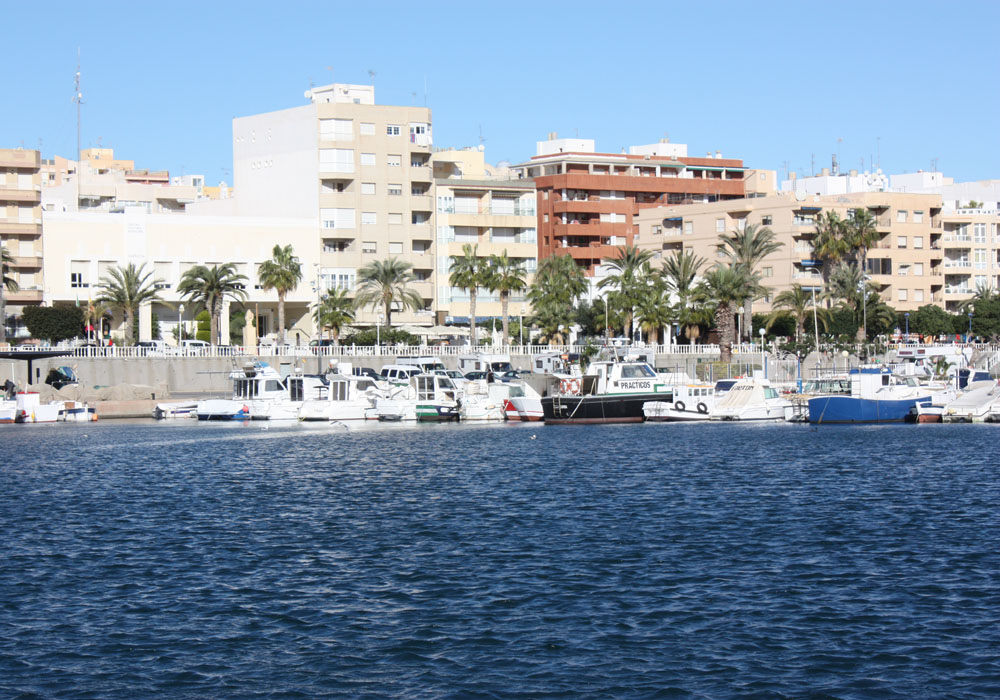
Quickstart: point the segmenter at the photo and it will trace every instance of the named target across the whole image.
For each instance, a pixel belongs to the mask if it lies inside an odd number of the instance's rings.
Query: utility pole
[[[77,163],[76,168],[76,205],[79,210],[81,168],[81,107],[82,103],[81,80],[80,55],[80,49],[78,46],[78,60],[74,83],[74,95],[73,100],[76,104],[76,155],[75,159]]]

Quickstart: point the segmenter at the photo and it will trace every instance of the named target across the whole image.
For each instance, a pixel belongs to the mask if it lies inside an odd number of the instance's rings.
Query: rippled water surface
[[[106,422],[93,425],[4,426],[0,489],[0,698],[309,698],[330,696],[379,698],[677,697],[992,698],[1000,696],[1000,426],[825,427],[720,425],[542,426],[365,426],[358,429]]]

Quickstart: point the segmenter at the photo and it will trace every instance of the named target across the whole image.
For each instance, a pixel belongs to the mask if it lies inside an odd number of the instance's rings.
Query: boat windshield
[[[656,377],[656,373],[647,364],[635,364],[631,365],[625,365],[622,367],[621,376],[624,379],[639,378],[651,378]]]

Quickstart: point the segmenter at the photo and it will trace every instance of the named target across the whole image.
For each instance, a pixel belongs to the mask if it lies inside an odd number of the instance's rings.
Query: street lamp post
[[[905,311],[904,315],[905,321],[905,334],[906,342],[909,343],[909,325],[908,327],[910,313]]]
[[[817,357],[819,354],[820,349],[819,344],[818,323],[815,293],[816,287],[811,287],[814,324],[814,330],[815,336],[814,335]]]
[[[383,314],[379,313],[378,318],[378,322],[376,326],[376,354],[379,355],[381,354],[380,329],[382,323],[384,318]]]
[[[764,377],[766,380],[768,375],[767,368],[767,358],[765,346],[765,339],[766,331],[763,327],[759,329],[759,334],[761,339],[761,343],[762,361],[764,372]]]
[[[519,333],[520,337],[519,342],[522,348],[523,353],[523,328],[524,306],[523,302],[520,307],[519,329]]]
[[[974,306],[970,305],[968,313],[969,323],[968,339],[967,342],[971,342],[972,334],[972,320],[974,313]]]
[[[182,347],[183,333],[183,316],[185,308],[183,302],[178,308],[179,315],[178,330],[178,340],[177,342],[178,348]]]

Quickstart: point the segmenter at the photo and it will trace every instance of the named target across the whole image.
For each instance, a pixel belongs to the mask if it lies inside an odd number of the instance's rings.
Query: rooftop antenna
[[[331,84],[335,83],[334,78],[334,70],[333,66],[326,66],[325,69],[331,72]]]
[[[811,175],[815,177],[815,154],[811,152]]]
[[[482,126],[483,125],[479,124],[479,143],[481,147],[484,144],[486,139],[483,136]]]
[[[81,171],[80,156],[81,134],[81,105],[83,104],[81,86],[80,49],[78,46],[78,55],[77,68],[74,80],[74,96],[72,101],[76,103],[77,110],[76,129],[76,188],[77,208],[79,205],[80,185]]]
[[[789,169],[790,165],[789,161],[786,160],[782,162],[782,164],[786,172],[785,179],[786,180],[788,180],[790,176],[790,171]]]
[[[427,94],[428,90],[427,85],[427,78],[425,73],[424,78],[424,106],[426,109],[427,105]]]
[[[933,172],[937,172],[938,170],[938,164],[939,158],[935,157],[931,159],[932,171]]]
[[[880,136],[876,136],[877,150],[877,154],[876,167],[881,170],[880,149]]]
[[[376,74],[375,70],[370,69],[369,68],[367,72],[369,76],[369,80],[374,88],[374,81]]]

